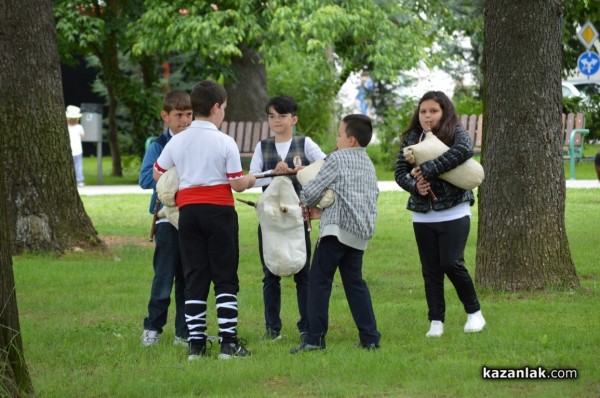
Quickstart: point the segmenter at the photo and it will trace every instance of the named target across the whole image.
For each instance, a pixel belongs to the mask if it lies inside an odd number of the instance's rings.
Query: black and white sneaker
[[[206,340],[199,341],[195,340],[194,341],[189,343],[189,350],[188,361],[194,361],[200,359],[205,356],[207,356],[207,353]]]
[[[236,340],[235,342],[229,343],[222,343],[221,345],[219,359],[230,359],[236,357],[246,357],[251,355],[251,352],[244,347],[245,341],[241,340]]]

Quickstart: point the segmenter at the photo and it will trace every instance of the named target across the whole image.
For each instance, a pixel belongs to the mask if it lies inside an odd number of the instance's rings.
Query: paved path
[[[98,195],[121,194],[151,194],[152,190],[145,190],[136,185],[91,185],[78,188],[80,195]],[[600,188],[600,182],[596,180],[567,180],[566,184],[568,188],[584,188],[588,189],[593,188]],[[402,191],[394,181],[379,181],[379,187],[380,191]],[[261,188],[253,188],[245,192],[250,192],[261,193]]]

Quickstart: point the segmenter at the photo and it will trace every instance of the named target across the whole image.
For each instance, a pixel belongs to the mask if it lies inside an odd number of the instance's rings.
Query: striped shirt
[[[374,167],[364,147],[353,147],[335,151],[330,154],[316,177],[305,185],[300,195],[300,199],[309,206],[316,206],[327,188],[333,190],[335,194],[335,200],[332,205],[322,210],[321,216],[319,237],[328,236],[336,236],[341,243],[360,250],[365,250],[369,239],[373,236],[377,211],[378,186]]]

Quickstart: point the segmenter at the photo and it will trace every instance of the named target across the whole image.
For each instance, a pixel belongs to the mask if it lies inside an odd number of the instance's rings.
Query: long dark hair
[[[424,94],[420,100],[407,129],[403,132],[402,139],[411,131],[416,128],[423,129],[419,121],[419,111],[422,103],[427,100],[432,100],[439,104],[442,110],[442,117],[437,128],[433,129],[433,133],[448,146],[452,146],[456,126],[459,124],[459,119],[452,101],[441,91],[429,91]]]

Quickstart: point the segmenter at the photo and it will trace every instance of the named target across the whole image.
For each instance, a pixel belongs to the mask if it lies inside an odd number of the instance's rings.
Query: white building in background
[[[401,87],[397,90],[398,96],[406,96],[418,99],[427,91],[442,91],[451,98],[452,98],[456,84],[449,74],[437,68],[430,69],[423,67],[409,71],[405,74],[415,81],[409,86]],[[344,115],[354,113],[361,113],[360,104],[358,97],[358,88],[361,82],[360,72],[356,72],[351,74],[343,85],[338,93],[337,102],[342,105]],[[465,84],[473,84],[473,79],[469,76],[465,76]],[[373,118],[375,116],[373,108],[369,108],[368,115]],[[374,144],[378,142],[375,131],[373,139]]]
[[[421,97],[425,92],[434,90],[443,92],[452,98],[456,84],[449,74],[437,68],[431,69],[424,67],[407,72],[406,75],[414,79],[414,83],[409,86],[401,87],[397,90],[398,96],[408,96],[417,99]],[[345,113],[360,113],[360,104],[357,98],[358,90],[360,83],[360,72],[351,74],[341,88],[338,94],[338,101],[341,105]],[[464,84],[473,84],[473,78],[466,75]],[[368,116],[373,116],[370,112]]]

